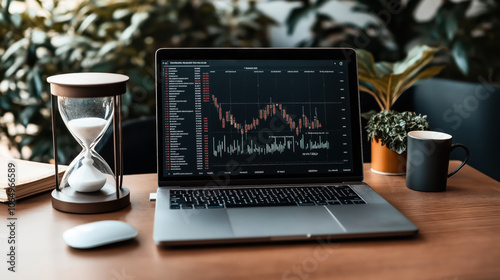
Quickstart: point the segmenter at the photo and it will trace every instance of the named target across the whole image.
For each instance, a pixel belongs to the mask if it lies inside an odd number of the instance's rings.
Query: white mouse
[[[77,226],[67,230],[63,234],[63,239],[71,247],[79,249],[87,249],[131,239],[137,236],[138,232],[134,227],[122,221],[108,220],[93,222]]]

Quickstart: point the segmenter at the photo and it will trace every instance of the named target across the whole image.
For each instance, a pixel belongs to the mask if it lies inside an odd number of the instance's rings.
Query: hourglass
[[[130,193],[128,189],[122,186],[123,172],[121,145],[121,94],[125,93],[128,77],[123,75],[103,73],[75,73],[52,76],[46,80],[51,84],[52,102],[52,123],[56,174],[58,165],[55,109],[57,105],[64,123],[72,135],[81,146],[83,151],[70,163],[60,183],[56,175],[56,187],[52,194],[52,203],[54,208],[65,212],[80,213],[99,213],[117,210],[130,204]],[[105,161],[94,149],[113,120],[115,165],[114,172]]]

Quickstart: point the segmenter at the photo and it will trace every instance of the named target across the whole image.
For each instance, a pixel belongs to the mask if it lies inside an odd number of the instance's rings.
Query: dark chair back
[[[500,87],[484,83],[470,83],[440,79],[430,79],[421,82],[415,87],[413,96],[415,111],[427,115],[432,130],[440,131],[453,135],[453,143],[462,143],[470,149],[470,158],[468,164],[500,182],[500,147],[499,143],[500,135]],[[462,160],[465,156],[461,150],[451,155],[452,159]]]
[[[123,151],[124,175],[133,174],[156,173],[157,169],[156,144],[156,121],[154,117],[143,119],[137,119],[124,121],[122,124],[122,135],[123,139],[122,143]],[[96,151],[102,156],[114,171],[114,151],[112,127],[110,127],[96,147]]]

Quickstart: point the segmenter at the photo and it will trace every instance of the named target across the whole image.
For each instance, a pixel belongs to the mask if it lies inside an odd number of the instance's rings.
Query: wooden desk
[[[414,238],[344,240],[340,241],[328,240],[297,243],[239,245],[173,249],[158,248],[153,242],[152,233],[155,203],[148,200],[150,192],[156,192],[156,178],[155,174],[126,176],[124,182],[131,191],[131,206],[118,212],[95,215],[78,215],[59,212],[51,207],[50,197],[48,193],[20,201],[16,207],[18,230],[17,273],[8,273],[5,260],[7,207],[0,204],[0,215],[2,222],[0,233],[0,279],[92,279],[121,280],[144,279],[368,279],[445,279],[451,280],[476,279],[500,279],[500,183],[467,166],[448,181],[448,191],[441,193],[424,193],[406,189],[404,176],[395,177],[372,174],[366,164],[365,181],[420,228],[419,234]],[[126,221],[138,229],[139,234],[136,240],[92,250],[76,250],[67,246],[62,239],[62,232],[69,228],[80,224],[105,219],[114,219]],[[457,166],[458,162],[452,162],[452,167]]]

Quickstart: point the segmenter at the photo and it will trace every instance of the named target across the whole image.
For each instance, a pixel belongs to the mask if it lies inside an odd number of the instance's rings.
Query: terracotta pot
[[[371,168],[372,172],[385,175],[404,175],[406,172],[406,158],[407,160],[406,152],[402,154],[399,154],[382,145],[379,140],[372,139],[371,144]]]

